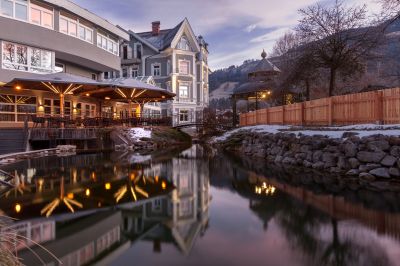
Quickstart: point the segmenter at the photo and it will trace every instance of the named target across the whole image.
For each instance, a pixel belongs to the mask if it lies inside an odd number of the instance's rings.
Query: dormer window
[[[178,44],[177,48],[183,50],[189,51],[191,50],[189,44],[189,43],[186,37],[182,36]]]

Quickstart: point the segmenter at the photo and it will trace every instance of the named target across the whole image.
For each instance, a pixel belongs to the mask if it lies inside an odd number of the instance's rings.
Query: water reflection
[[[140,157],[136,154],[107,154],[85,155],[63,158],[47,158],[28,161],[6,168],[8,172],[16,173],[16,189],[3,196],[0,206],[4,213],[22,220],[13,222],[11,229],[26,238],[41,244],[55,255],[65,265],[99,264],[104,265],[236,265],[399,265],[400,253],[400,214],[395,210],[399,208],[398,194],[386,198],[392,211],[384,211],[371,207],[376,196],[368,196],[364,190],[356,197],[348,191],[334,194],[323,190],[317,185],[293,184],[290,180],[320,178],[291,170],[283,172],[272,168],[259,170],[259,163],[222,156],[209,158],[202,147],[194,146],[189,149],[169,155]],[[58,261],[39,247],[21,239],[13,244],[25,265],[59,265]],[[370,206],[364,202],[369,197]],[[27,249],[28,244],[33,252]]]

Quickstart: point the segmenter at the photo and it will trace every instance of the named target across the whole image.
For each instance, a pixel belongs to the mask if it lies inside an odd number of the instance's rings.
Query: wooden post
[[[383,124],[384,120],[383,122],[383,102],[382,91],[376,91],[375,94],[375,116],[376,124]]]
[[[334,98],[330,97],[328,99],[328,124],[329,126],[333,125],[333,99]]]
[[[64,118],[64,94],[61,93],[60,96],[60,114],[61,118]],[[60,127],[63,128],[65,127],[63,126],[65,126],[63,121],[61,121]]]
[[[304,102],[301,102],[300,105],[300,121],[299,121],[301,126],[303,126],[305,121],[303,120],[305,120],[304,117]]]

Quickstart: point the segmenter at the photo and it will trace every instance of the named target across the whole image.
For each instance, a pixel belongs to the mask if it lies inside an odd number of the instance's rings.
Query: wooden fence
[[[393,124],[400,123],[400,88],[393,88],[384,90],[360,93],[336,96],[287,105],[268,108],[246,113],[240,115],[240,126],[258,125],[262,124],[281,125],[319,125],[323,126],[332,125],[345,125],[369,123],[384,124]]]

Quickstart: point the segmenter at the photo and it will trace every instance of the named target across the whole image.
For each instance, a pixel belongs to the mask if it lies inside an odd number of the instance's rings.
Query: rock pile
[[[377,135],[365,137],[361,138],[353,134],[344,134],[343,138],[331,138],[326,136],[320,135],[309,136],[305,135],[297,135],[286,132],[277,134],[242,131],[238,131],[224,140],[220,140],[215,144],[224,149],[238,152],[245,155],[265,158],[267,161],[279,164],[301,166],[344,175],[354,177],[369,181],[373,181],[377,179],[400,179],[400,131],[398,137],[393,136]]]

